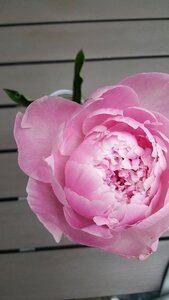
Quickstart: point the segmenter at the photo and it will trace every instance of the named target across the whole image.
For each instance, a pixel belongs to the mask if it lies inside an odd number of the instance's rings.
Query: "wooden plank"
[[[4,242],[0,242],[0,250],[9,249],[28,249],[38,247],[53,246],[57,247],[58,246],[69,245],[73,243],[67,240],[69,239],[63,238],[59,244],[56,243],[52,236],[38,220],[29,207],[26,200],[22,200],[18,201],[9,201],[0,203],[0,240]]]
[[[0,28],[0,40],[2,41],[0,45],[0,51],[1,63],[9,62],[13,62],[53,60],[59,60],[74,59],[75,55],[80,48],[84,49],[87,58],[118,57],[126,57],[150,55],[158,55],[169,54],[169,21],[139,21],[127,22],[109,22],[93,23],[73,24],[45,25],[4,27]]]
[[[163,274],[168,263],[169,255],[169,241],[164,241],[160,243],[158,251],[145,261],[129,260],[92,248],[86,248],[63,250],[35,252],[36,253],[22,253],[4,254],[0,256],[0,284],[1,296],[3,300],[22,300],[24,296],[24,300],[44,300],[48,299],[53,300],[72,299],[76,299],[99,296],[155,291],[159,290]]]
[[[0,167],[1,165],[0,172],[0,198],[2,199],[8,197],[12,197],[25,196],[26,192],[27,176],[23,174],[23,173],[19,168],[17,162],[17,153],[1,153],[0,156]]]
[[[29,207],[26,200],[21,201],[8,201],[0,202],[0,239],[4,243],[0,243],[0,250],[9,249],[17,249],[19,248],[26,249],[38,247],[53,246],[57,246],[74,244],[65,238],[64,237],[58,245],[50,234],[38,220]],[[169,231],[164,236],[169,238]]]
[[[24,65],[0,67],[0,105],[12,104],[11,100],[6,96],[2,89],[7,88],[15,89],[34,99],[38,98],[44,95],[49,94],[56,90],[64,88],[68,89],[72,89],[73,73],[73,63],[55,63],[51,64]],[[153,58],[151,59],[129,59],[121,60],[101,61],[85,62],[82,73],[84,80],[83,87],[82,85],[83,96],[87,98],[89,94],[100,86],[116,84],[122,79],[130,75],[142,72],[169,72],[169,58]],[[11,117],[11,122],[13,122],[15,113],[10,110]],[[4,113],[4,119],[7,119],[5,110],[0,112],[1,118]],[[5,147],[3,142],[0,147]]]
[[[0,147],[0,150],[15,149],[16,149],[16,145],[13,134],[13,129],[16,115],[18,111],[24,111],[24,108],[20,107],[18,107],[14,108],[0,109],[0,135],[1,139],[3,142]],[[11,103],[12,105],[12,100]]]
[[[168,0],[162,0],[164,1],[156,0],[144,0],[140,1],[130,0],[104,0],[104,2],[101,0],[84,0],[59,0],[55,1],[51,0],[46,1],[44,0],[32,0],[26,1],[18,0],[17,3],[7,0],[1,0],[0,5],[0,24],[20,23],[33,22],[67,21],[78,20],[82,20],[115,19],[142,18],[146,18],[169,17],[169,5]]]

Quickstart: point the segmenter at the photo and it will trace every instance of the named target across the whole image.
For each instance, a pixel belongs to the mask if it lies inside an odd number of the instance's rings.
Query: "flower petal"
[[[130,107],[124,110],[124,115],[125,117],[129,117],[132,118],[138,122],[142,123],[147,122],[147,121],[152,123],[153,122],[157,122],[157,120],[154,114],[151,112],[145,109],[138,107]]]
[[[106,239],[110,239],[112,236],[110,229],[103,226],[98,226],[94,224],[92,225],[91,225],[87,227],[83,228],[83,231],[88,233],[94,236],[102,237],[102,238]]]
[[[101,88],[97,90],[89,96],[90,101],[86,102],[86,106],[92,102],[101,99],[104,101],[104,107],[109,107],[123,109],[130,106],[137,106],[139,102],[138,103],[138,99],[137,95],[133,89],[128,87],[128,88],[125,87],[121,85],[118,85],[114,86],[106,86]]]
[[[132,203],[134,204],[127,205],[125,206],[125,210],[123,207],[123,211],[125,211],[123,219],[120,222],[120,226],[124,227],[130,225],[134,224],[145,218],[145,214],[147,210],[148,209],[146,205],[138,203]]]
[[[144,230],[144,234],[153,236],[157,238],[159,237],[165,232],[169,229],[169,199],[167,199],[165,205],[155,213],[151,215],[143,220],[138,224],[138,228]]]
[[[35,101],[29,106],[24,114],[19,113],[16,118],[15,126],[14,130],[14,134],[17,144],[19,152],[19,164],[21,168],[26,174],[35,179],[40,180],[44,182],[50,182],[50,174],[48,165],[45,161],[46,157],[50,156],[50,155],[54,146],[56,148],[57,137],[63,129],[63,123],[70,119],[74,112],[78,110],[80,105],[72,101],[67,100],[56,96],[46,96],[42,98]]]
[[[157,119],[160,124],[159,125],[159,131],[163,133],[162,134],[166,135],[166,136],[168,139],[166,139],[163,135],[164,139],[165,139],[169,142],[168,138],[169,140],[169,119],[165,117],[161,114],[159,113],[155,113],[155,115]]]
[[[112,121],[113,124],[113,117],[117,115],[123,115],[123,112],[120,110],[109,108],[102,108],[93,112],[87,116],[83,123],[82,130],[83,128],[83,132],[86,136],[91,130],[96,128],[96,126],[103,126],[102,123],[103,125],[105,121]]]
[[[125,86],[131,87],[136,93],[137,94],[140,101],[140,106],[149,109],[149,110],[158,112],[163,114],[167,117],[169,117],[169,74],[152,72],[153,73],[142,73],[129,77],[119,83]]]
[[[61,206],[52,191],[50,184],[44,184],[40,182],[33,179],[29,179],[27,187],[28,198],[28,203],[30,207],[37,216],[38,218],[48,230],[54,237],[57,242],[59,242],[61,238],[62,234],[62,232],[61,228],[63,223]]]
[[[64,207],[64,213],[66,220],[70,226],[76,229],[81,229],[89,226],[92,225],[92,221],[79,215],[69,207]]]
[[[93,200],[91,201],[86,198],[67,188],[65,188],[66,197],[68,202],[73,209],[74,210],[80,215],[86,218],[91,219],[96,216],[101,215],[106,211],[107,207],[105,203],[101,201]]]
[[[132,226],[126,229],[122,230],[115,235],[114,236],[110,245],[110,243],[105,246],[104,250],[132,259],[140,259],[142,260],[147,258],[150,254],[156,250],[156,249],[153,244],[158,242],[158,237],[151,237],[153,236],[147,234],[142,230],[137,227],[139,226]],[[113,241],[114,238],[114,243]]]
[[[102,179],[101,178],[97,173],[92,166],[85,164],[81,164],[75,161],[70,161],[67,162],[67,163],[65,171],[65,186],[76,192],[81,195],[88,198],[93,198],[92,196],[95,191],[99,188],[102,183]]]

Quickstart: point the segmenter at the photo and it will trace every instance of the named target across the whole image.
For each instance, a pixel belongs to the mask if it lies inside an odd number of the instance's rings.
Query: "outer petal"
[[[168,117],[169,117],[169,74],[160,73],[156,73],[152,72],[154,73],[143,73],[133,76],[129,77],[119,83],[121,84],[130,87],[136,92],[139,98],[140,102],[140,106],[144,107],[153,111],[155,111],[163,114]]]
[[[151,215],[138,224],[138,228],[142,230],[144,230],[144,234],[147,235],[149,235],[157,238],[169,229],[169,200],[167,199],[166,198],[166,202],[162,208],[155,213]],[[169,195],[168,196],[169,198]]]
[[[136,225],[125,230],[123,230],[115,235],[113,241],[112,239],[112,243],[104,247],[104,250],[129,258],[137,259],[141,259],[142,260],[148,257],[152,252],[156,251],[156,249],[158,241],[158,237],[153,237],[149,234],[146,234],[146,232],[142,230],[140,230]]]
[[[61,142],[59,137],[57,141],[57,136],[59,136],[63,129],[63,122],[65,122],[73,116],[74,112],[78,110],[80,106],[74,102],[55,96],[46,96],[42,98],[33,102],[27,109],[24,115],[20,113],[17,115],[15,123],[14,133],[18,148],[19,152],[19,164],[21,168],[28,175],[33,178],[46,182],[50,182],[50,174],[48,165],[45,161],[46,157],[50,156],[53,147],[57,147],[57,144]]]
[[[33,211],[37,216],[38,218],[43,224],[52,234],[57,242],[59,242],[61,238],[62,234],[62,230],[61,229],[63,225],[62,214],[62,209],[61,205],[57,200],[57,199],[53,193],[50,184],[44,184],[38,181],[31,179],[30,178],[27,187],[28,199],[28,203]]]

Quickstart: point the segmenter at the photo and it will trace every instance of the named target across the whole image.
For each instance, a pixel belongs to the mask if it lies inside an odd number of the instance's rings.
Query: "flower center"
[[[118,202],[122,202],[129,203],[133,201],[139,202],[147,199],[154,176],[150,176],[152,163],[151,148],[146,148],[144,149],[138,145],[135,138],[129,139],[120,136],[115,136],[108,141],[108,143],[104,141],[104,147],[102,143],[102,149],[104,154],[100,160],[95,163],[95,166],[100,173],[104,182],[112,193],[113,198]]]

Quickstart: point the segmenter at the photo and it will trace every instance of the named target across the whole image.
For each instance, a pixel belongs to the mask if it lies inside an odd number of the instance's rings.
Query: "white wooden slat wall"
[[[0,269],[4,271],[0,275],[1,292],[3,296],[3,300],[44,300],[48,299],[53,300],[76,299],[107,295],[116,294],[137,293],[141,291],[146,292],[152,290],[158,290],[160,287],[160,279],[162,277],[168,261],[168,242],[162,242],[159,248],[159,252],[149,258],[146,262],[136,261],[130,261],[105,252],[90,248],[82,248],[58,250],[40,251],[38,252],[6,254],[3,260],[0,260]]]
[[[56,21],[60,22],[67,21],[73,21],[86,20],[91,21],[101,19],[105,20],[109,19],[116,20],[120,19],[161,18],[165,18],[169,17],[169,5],[168,0],[143,0],[139,1],[131,0],[99,0],[95,1],[87,0],[56,0],[58,1],[51,0],[45,1],[47,0],[32,0],[26,1],[18,0],[15,3],[11,0],[1,0],[0,5],[0,24],[8,24],[42,22],[49,22]]]
[[[158,251],[145,262],[128,261],[111,254],[91,248],[77,246],[65,238],[60,245],[56,245],[55,241],[37,220],[30,210],[25,200],[17,200],[24,198],[27,178],[19,169],[17,161],[16,145],[13,138],[13,125],[16,113],[22,109],[14,106],[1,90],[5,87],[18,90],[34,99],[62,88],[71,88],[73,68],[73,59],[80,48],[84,49],[87,59],[83,72],[84,81],[83,92],[85,98],[94,90],[100,86],[114,84],[123,78],[134,73],[152,71],[169,72],[169,0],[91,0],[18,0],[14,2],[10,0],[0,0],[0,142],[0,288],[0,299],[7,300],[47,300],[56,300],[128,293],[158,290],[169,256],[169,232],[162,238]]]
[[[92,59],[99,58],[130,57],[152,55],[163,55],[169,53],[169,38],[168,34],[169,30],[169,24],[167,20],[159,20],[157,21],[141,21],[109,22],[87,23],[71,24],[56,24],[27,26],[3,27],[0,33],[0,40],[4,42],[1,43],[0,51],[1,63],[18,62],[28,61],[28,62],[48,60],[66,60],[73,59],[78,48],[83,48],[86,54],[86,57]]]

